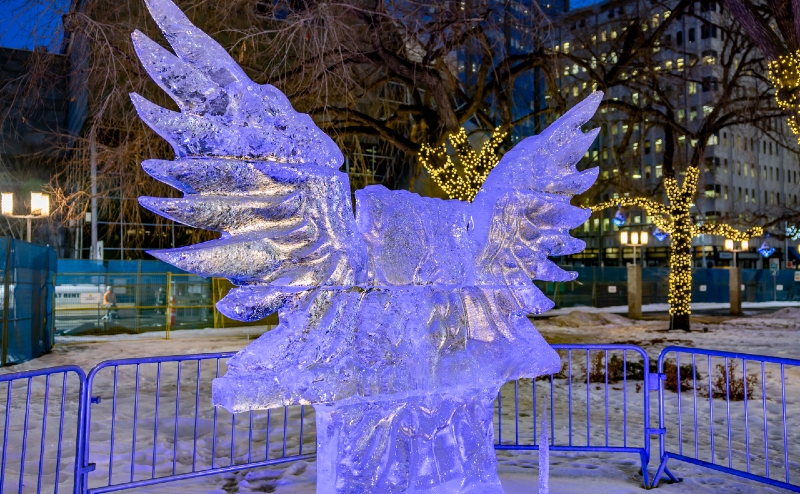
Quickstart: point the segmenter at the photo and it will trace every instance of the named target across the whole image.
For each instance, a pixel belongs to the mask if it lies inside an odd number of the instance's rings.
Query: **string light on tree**
[[[461,166],[461,170],[458,169],[451,156],[447,154],[445,143],[435,148],[423,143],[418,158],[431,176],[436,184],[443,189],[450,199],[457,199],[471,202],[480,189],[489,173],[497,164],[500,159],[497,150],[507,136],[507,132],[503,131],[499,128],[494,130],[490,139],[484,143],[479,154],[474,150],[469,142],[465,129],[461,128],[458,133],[452,134],[448,137]]]
[[[800,50],[794,53],[778,57],[778,59],[768,62],[768,76],[775,89],[775,100],[780,108],[790,113],[788,120],[789,127],[795,135],[800,135],[800,123],[797,118],[800,118],[800,98],[797,97],[800,90]]]
[[[687,171],[683,184],[679,185],[674,176],[665,177],[663,184],[670,204],[666,205],[654,200],[640,197],[630,198],[626,197],[618,198],[595,205],[591,209],[595,212],[614,207],[638,207],[644,209],[652,218],[656,228],[660,233],[671,236],[669,287],[668,301],[670,305],[669,313],[672,317],[673,328],[689,330],[690,326],[689,322],[692,280],[692,260],[691,239],[698,235],[718,235],[736,241],[743,241],[763,234],[763,228],[753,227],[743,232],[725,224],[695,224],[692,220],[690,213],[697,187],[700,172],[698,167],[690,167]]]

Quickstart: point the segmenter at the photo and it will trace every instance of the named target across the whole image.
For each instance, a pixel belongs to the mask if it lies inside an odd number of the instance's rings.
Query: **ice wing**
[[[364,271],[365,248],[356,234],[347,175],[337,171],[344,159],[336,144],[315,125],[308,115],[297,113],[279,89],[252,82],[220,45],[190,23],[182,12],[168,0],[147,0],[147,7],[175,51],[174,55],[138,31],[133,34],[134,47],[147,72],[176,102],[181,112],[166,110],[133,93],[132,100],[141,118],[175,148],[176,161],[148,160],[142,166],[152,176],[184,192],[184,198],[140,198],[141,205],[162,216],[187,225],[222,232],[221,239],[187,247],[151,252],[154,256],[187,271],[203,275],[229,278],[238,286],[217,307],[229,317],[242,320],[257,320],[280,308],[289,300],[299,300],[323,287],[350,286],[359,282],[357,274]]]
[[[603,96],[602,92],[595,92],[551,125],[541,134],[526,138],[508,152],[491,172],[472,204],[472,212],[475,225],[477,276],[482,284],[508,286],[517,305],[526,313],[540,313],[553,306],[530,281],[534,279],[552,281],[569,281],[575,279],[576,273],[564,271],[547,257],[571,254],[582,251],[586,243],[570,236],[569,231],[585,222],[591,214],[590,210],[570,205],[571,197],[588,189],[597,178],[598,167],[579,172],[576,166],[596,137],[599,128],[583,134],[581,128],[594,114]]]

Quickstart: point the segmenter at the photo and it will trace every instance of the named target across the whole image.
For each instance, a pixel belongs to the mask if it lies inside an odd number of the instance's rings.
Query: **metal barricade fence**
[[[69,492],[78,493],[82,474],[80,462],[76,461],[84,444],[82,423],[85,397],[85,374],[78,366],[62,366],[51,368],[0,375],[0,391],[5,384],[5,397],[0,423],[2,430],[2,451],[0,455],[0,492],[54,492]]]
[[[562,357],[562,368],[557,374],[510,382],[503,386],[496,402],[495,448],[499,450],[539,450],[537,422],[541,413],[549,413],[549,450],[554,451],[583,451],[638,454],[641,462],[644,486],[649,485],[647,470],[650,454],[650,405],[649,392],[653,383],[649,382],[649,360],[647,354],[639,347],[632,345],[552,344]],[[509,432],[513,433],[513,439],[507,440]],[[513,404],[513,411],[509,412],[509,403]]]
[[[800,406],[796,400],[800,376],[800,360],[762,356],[740,353],[667,346],[661,353],[658,360],[659,394],[659,427],[667,432],[659,439],[661,462],[652,483],[655,487],[664,474],[676,482],[667,465],[669,459],[686,462],[800,493]]]
[[[211,405],[211,381],[225,372],[225,362],[233,353],[210,354],[144,358],[107,361],[97,365],[87,376],[88,410],[86,414],[86,446],[83,463],[90,469],[83,492],[102,493],[270,465],[313,457],[315,452],[315,423],[312,407],[297,406],[235,414]]]
[[[14,483],[13,492],[48,492],[103,493],[306,459],[314,456],[316,431],[313,408],[300,406],[233,414],[211,405],[211,380],[225,372],[225,361],[233,353],[219,353],[117,360],[100,363],[86,377],[79,367],[69,366],[0,375],[0,385],[6,384],[0,475],[0,491]],[[661,462],[651,485],[655,486],[664,474],[677,481],[666,465],[671,458],[800,492],[800,406],[793,397],[800,378],[800,360],[669,346],[660,354],[657,373],[650,373],[648,355],[635,345],[553,345],[562,357],[562,369],[554,375],[508,383],[502,387],[495,404],[495,447],[499,450],[538,450],[538,417],[548,411],[550,449],[556,451],[631,453],[640,455],[644,483],[647,487],[651,435],[658,434]],[[650,428],[650,391],[658,389],[659,429]]]

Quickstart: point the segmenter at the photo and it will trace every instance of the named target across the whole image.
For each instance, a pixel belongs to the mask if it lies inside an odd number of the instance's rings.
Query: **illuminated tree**
[[[484,143],[479,154],[475,152],[468,139],[465,129],[461,127],[458,132],[449,136],[450,143],[454,148],[460,164],[460,168],[453,162],[452,158],[447,152],[445,143],[435,148],[423,143],[418,158],[436,183],[443,189],[450,199],[457,199],[471,202],[483,184],[490,171],[496,166],[500,159],[497,149],[506,137],[507,133],[499,128],[494,130],[490,139]]]
[[[763,234],[762,228],[757,226],[742,232],[726,224],[697,224],[693,221],[690,211],[696,192],[699,175],[699,167],[689,168],[682,186],[678,184],[674,176],[665,178],[664,186],[670,204],[663,204],[651,199],[638,197],[634,198],[625,197],[601,203],[592,207],[593,212],[619,206],[635,206],[643,209],[651,216],[656,227],[671,236],[671,245],[668,301],[670,305],[669,313],[673,321],[673,328],[690,330],[689,320],[692,284],[692,261],[691,242],[694,237],[700,235],[717,235],[738,241],[746,240]]]
[[[601,210],[622,206],[645,211],[639,223],[654,226],[671,234],[671,309],[673,328],[690,330],[689,310],[693,253],[691,241],[696,235],[711,234],[739,240],[761,233],[763,227],[793,208],[789,194],[779,194],[768,200],[748,194],[745,202],[741,188],[733,187],[733,176],[742,174],[753,179],[764,178],[757,164],[758,150],[767,140],[787,153],[796,153],[796,144],[782,124],[783,111],[775,105],[773,90],[766,76],[768,62],[749,36],[743,33],[727,11],[682,0],[667,8],[662,4],[652,4],[646,8],[618,9],[613,16],[584,16],[587,26],[569,32],[570,40],[559,45],[558,80],[546,89],[550,107],[557,109],[563,99],[568,104],[594,88],[605,91],[607,97],[593,122],[602,129],[596,145],[587,154],[584,166],[600,166],[599,182],[577,201],[597,212],[582,237],[608,234]],[[700,38],[714,40],[714,49],[698,54],[696,40],[676,35],[688,17],[704,27]],[[733,159],[720,159],[717,145],[734,149]],[[598,236],[598,257],[603,254]]]

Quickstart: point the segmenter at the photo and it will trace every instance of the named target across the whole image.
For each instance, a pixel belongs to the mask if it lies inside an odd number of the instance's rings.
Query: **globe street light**
[[[631,232],[623,231],[620,234],[620,244],[625,245],[633,246],[633,265],[636,265],[636,246],[642,246],[647,245],[649,238],[648,232],[644,231],[640,232]]]
[[[27,219],[27,241],[31,243],[32,235],[32,220],[37,219],[43,219],[49,217],[50,211],[50,200],[49,195],[36,192],[31,192],[30,214],[26,215],[17,215],[13,214],[14,197],[13,193],[1,193],[0,208],[3,216],[14,218]]]
[[[724,243],[724,247],[726,251],[733,252],[733,267],[736,268],[737,266],[737,252],[747,251],[749,248],[749,242],[746,240],[741,241],[738,249],[735,248],[735,242],[730,239],[726,239]]]

